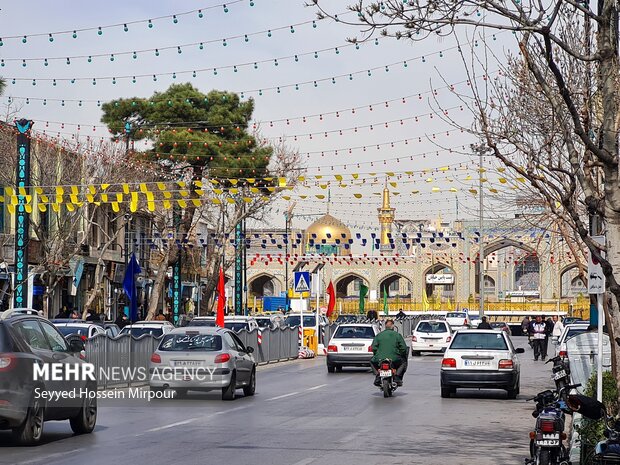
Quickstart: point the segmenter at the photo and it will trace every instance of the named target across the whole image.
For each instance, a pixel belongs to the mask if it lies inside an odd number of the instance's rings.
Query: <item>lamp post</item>
[[[288,313],[289,307],[289,247],[290,239],[289,235],[290,227],[290,223],[292,216],[293,209],[295,208],[296,202],[293,202],[285,213],[285,233],[286,237],[285,264],[285,278],[286,300],[285,309]]]

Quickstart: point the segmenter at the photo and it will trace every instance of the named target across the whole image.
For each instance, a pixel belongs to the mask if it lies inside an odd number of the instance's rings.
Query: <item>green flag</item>
[[[384,315],[387,316],[389,315],[388,301],[387,298],[388,296],[387,287],[384,287],[383,302],[383,307]]]
[[[368,293],[368,287],[362,283],[360,285],[359,310],[360,315],[365,313],[365,298]]]

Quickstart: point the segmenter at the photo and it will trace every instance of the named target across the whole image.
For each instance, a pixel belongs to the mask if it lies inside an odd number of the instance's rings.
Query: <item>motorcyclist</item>
[[[394,368],[396,368],[396,372],[394,380],[398,386],[402,386],[402,380],[407,368],[408,348],[402,335],[394,330],[394,321],[391,319],[387,319],[385,325],[385,330],[375,336],[372,344],[373,356],[371,360],[371,366],[376,379],[374,383],[377,387],[381,385],[378,369],[381,361],[387,359],[391,360]]]

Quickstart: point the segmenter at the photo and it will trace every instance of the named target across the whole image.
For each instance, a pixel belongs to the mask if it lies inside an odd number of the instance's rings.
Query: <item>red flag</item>
[[[326,317],[330,318],[332,314],[335,307],[336,299],[336,297],[334,287],[332,282],[330,281],[329,285],[327,289],[327,293],[329,297],[329,300],[327,313]]]
[[[226,300],[225,293],[225,285],[223,269],[220,267],[220,272],[218,284],[217,288],[218,294],[218,299],[216,319],[216,326],[224,327],[224,322],[225,300]]]

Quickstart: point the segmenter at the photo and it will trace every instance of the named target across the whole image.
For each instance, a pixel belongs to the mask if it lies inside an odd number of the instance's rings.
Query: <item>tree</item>
[[[0,95],[2,95],[4,91],[6,85],[6,81],[4,79],[0,78]]]
[[[172,228],[177,239],[187,241],[200,221],[213,225],[218,234],[225,235],[243,218],[261,216],[261,209],[274,199],[278,182],[278,166],[297,167],[299,158],[293,151],[281,159],[272,160],[273,148],[248,131],[254,107],[253,99],[243,102],[237,94],[213,90],[205,95],[188,83],[173,85],[164,92],[157,92],[148,99],[121,99],[104,104],[102,120],[116,139],[126,138],[128,149],[130,138],[133,142],[132,156],[143,158],[158,166],[162,176],[172,176],[193,186],[204,180],[209,181],[202,199],[213,203],[211,207],[199,209],[191,203],[180,211],[180,222],[176,227],[171,212],[160,212],[154,216],[154,225],[160,234]],[[165,282],[166,270],[184,254],[185,248],[162,240],[156,251],[159,255],[148,315],[149,320],[156,314]],[[224,248],[209,255],[210,262],[207,268],[208,283],[214,283]],[[190,189],[190,200],[201,197],[194,189]],[[208,284],[207,292],[211,294],[215,287]],[[145,150],[137,148],[144,142]],[[223,215],[226,221],[219,221]]]
[[[611,0],[601,0],[593,12],[589,3],[567,0],[547,3],[492,0],[447,1],[397,0],[378,1],[358,0],[350,7],[366,31],[361,41],[375,33],[416,42],[430,36],[453,34],[466,27],[513,31],[521,55],[511,63],[507,88],[502,91],[513,103],[509,106],[496,95],[493,100],[479,94],[475,96],[477,125],[474,129],[492,154],[508,166],[545,200],[548,208],[578,235],[593,256],[601,261],[607,281],[609,330],[613,340],[620,335],[620,197],[618,164],[619,150],[618,143],[620,88],[618,84],[618,4]],[[596,218],[603,221],[607,247],[602,247],[592,238],[594,230],[588,222],[597,223]],[[620,346],[613,344],[614,374],[620,387]],[[330,14],[315,1],[321,17]],[[524,110],[513,115],[517,102]],[[345,23],[341,15],[337,20]]]

